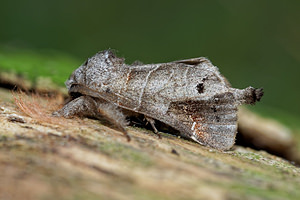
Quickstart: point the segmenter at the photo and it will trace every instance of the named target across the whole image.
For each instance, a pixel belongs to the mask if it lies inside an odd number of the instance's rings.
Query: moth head
[[[124,58],[118,58],[115,53],[115,51],[108,49],[110,50],[107,50],[101,51],[96,54],[90,58],[89,57],[83,65],[89,68],[90,67],[96,67],[101,68],[110,67],[114,67],[121,64],[124,64]]]
[[[124,59],[122,58],[118,58],[113,50],[107,50],[99,52],[90,58],[89,58],[78,68],[73,72],[69,78],[65,83],[67,87],[68,91],[70,89],[72,85],[77,84],[81,85],[88,86],[94,82],[98,84],[100,84],[104,82],[109,79],[110,79],[111,75],[114,71],[118,70],[119,66],[124,64]]]

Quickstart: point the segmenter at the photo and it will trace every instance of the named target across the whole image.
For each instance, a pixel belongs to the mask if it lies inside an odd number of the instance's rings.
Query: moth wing
[[[192,65],[197,65],[204,62],[211,64],[211,63],[207,58],[203,57],[199,57],[197,58],[193,58],[181,60],[173,61],[175,63],[180,63]]]
[[[212,63],[211,64],[210,60],[204,57],[199,57],[197,58],[186,59],[182,60],[174,61],[174,63],[180,63],[190,65],[196,65],[194,66],[201,64],[205,64],[209,67],[214,67]],[[219,74],[219,76],[221,76],[225,83],[228,87],[231,87],[231,84],[229,82],[223,75]]]
[[[175,118],[175,122],[178,122],[182,128],[182,132],[200,144],[222,150],[226,150],[232,147],[234,143],[237,130],[237,107],[233,99],[234,98],[227,98],[233,94],[229,93],[225,93],[220,95],[216,95],[209,100],[196,100],[190,101],[172,102],[169,108],[168,113],[171,117]],[[175,125],[178,127],[178,124]]]

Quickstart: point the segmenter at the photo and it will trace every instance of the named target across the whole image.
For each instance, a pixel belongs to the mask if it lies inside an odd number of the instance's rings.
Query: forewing
[[[182,101],[180,102],[172,102],[169,109],[168,114],[177,120],[174,121],[181,122],[184,130],[183,132],[189,137],[201,144],[213,147],[222,150],[226,150],[233,146],[237,130],[237,110],[232,93],[225,93],[213,96],[210,100]]]

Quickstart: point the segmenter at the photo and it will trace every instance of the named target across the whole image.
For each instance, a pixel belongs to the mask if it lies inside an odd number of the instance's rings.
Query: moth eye
[[[87,66],[88,62],[88,58],[83,65],[86,66]]]
[[[204,84],[203,83],[199,83],[196,87],[197,90],[199,94],[203,93],[204,91]]]

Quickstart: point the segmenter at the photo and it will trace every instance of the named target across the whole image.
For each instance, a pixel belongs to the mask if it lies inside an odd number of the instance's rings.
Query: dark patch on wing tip
[[[199,83],[196,87],[199,94],[200,92],[200,94],[204,92],[204,84],[202,83]]]
[[[249,92],[247,97],[246,95],[247,100],[246,103],[254,105],[256,102],[260,101],[264,93],[263,88],[260,88],[256,89],[251,87],[250,90],[251,88],[250,94]]]
[[[253,91],[254,95],[253,93],[254,102],[259,101],[260,101],[260,100],[264,94],[263,88],[259,88],[257,89],[256,89]]]

